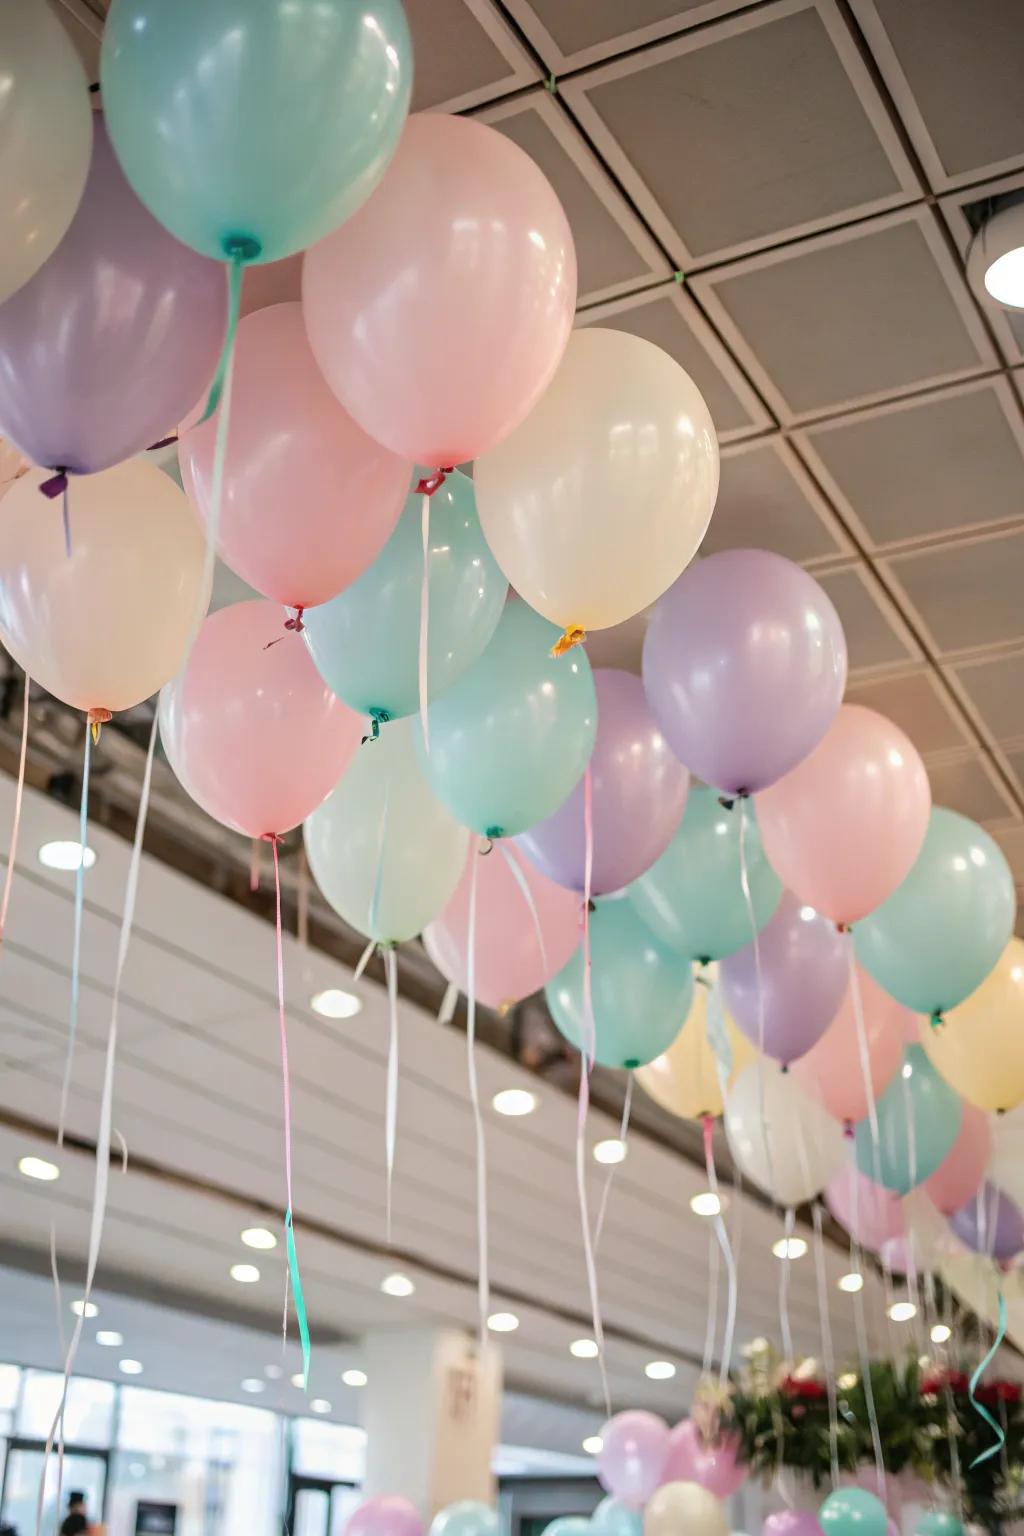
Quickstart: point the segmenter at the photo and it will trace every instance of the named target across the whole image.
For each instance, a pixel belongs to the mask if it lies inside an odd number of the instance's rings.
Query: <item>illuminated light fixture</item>
[[[96,853],[90,846],[86,845],[83,852],[82,844],[76,840],[58,840],[45,843],[38,850],[38,860],[44,867],[62,872],[77,872],[80,865],[85,869],[91,868],[96,862]]]
[[[509,1117],[520,1117],[528,1115],[537,1108],[537,1097],[527,1089],[513,1088],[499,1091],[492,1097],[492,1107],[497,1113]]]
[[[300,1388],[304,1388],[305,1384],[305,1379],[303,1374],[300,1372],[294,1374],[290,1377],[290,1381],[293,1386]]]
[[[783,1237],[774,1243],[772,1249],[774,1256],[781,1259],[787,1258],[791,1260],[798,1259],[806,1255],[808,1248],[808,1243],[801,1237]]]
[[[888,1309],[888,1317],[895,1322],[902,1322],[909,1321],[917,1315],[917,1306],[912,1302],[907,1300],[893,1303]]]
[[[415,1290],[415,1285],[409,1277],[399,1272],[395,1272],[386,1276],[380,1284],[380,1288],[383,1293],[394,1297],[407,1297],[413,1294]]]
[[[283,1373],[281,1366],[275,1363],[267,1365],[264,1369],[264,1374],[267,1379],[272,1380],[277,1380],[281,1378]]]
[[[119,1361],[119,1370],[126,1375],[139,1375],[143,1373],[143,1364],[136,1359],[126,1358]]]
[[[854,1294],[862,1290],[864,1285],[864,1280],[861,1274],[854,1272],[850,1272],[841,1276],[837,1282],[838,1288],[843,1292]]]
[[[856,1373],[852,1372],[848,1372],[840,1375],[837,1379],[837,1385],[841,1390],[846,1391],[852,1390],[857,1384],[858,1378]]]
[[[519,1318],[511,1312],[497,1312],[490,1315],[487,1320],[487,1326],[490,1331],[502,1333],[512,1332],[519,1328]]]
[[[240,1235],[243,1243],[251,1248],[261,1250],[273,1250],[277,1245],[277,1237],[267,1229],[262,1227],[252,1227],[243,1230]]]
[[[310,1401],[309,1407],[312,1412],[321,1415],[330,1413],[332,1409],[332,1405],[330,1401],[323,1398],[316,1398]]]
[[[967,255],[967,276],[975,292],[985,303],[1012,309],[1024,309],[1024,193],[1016,192],[995,200],[995,209],[974,236]]]
[[[353,1018],[361,1011],[363,1005],[361,998],[354,994],[338,988],[328,988],[317,993],[310,999],[310,1007],[320,1016],[333,1020],[341,1020]]]
[[[596,1358],[599,1353],[597,1342],[590,1338],[581,1338],[572,1341],[569,1346],[570,1352],[576,1358],[585,1359]]]
[[[941,1323],[937,1323],[932,1326],[930,1332],[931,1341],[936,1344],[942,1344],[948,1342],[951,1336],[952,1330],[948,1325]]]
[[[343,1372],[341,1378],[343,1383],[349,1387],[360,1388],[367,1385],[368,1378],[366,1373],[360,1369],[353,1368]]]
[[[98,1305],[83,1298],[79,1298],[70,1303],[70,1310],[76,1316],[90,1319],[98,1316],[99,1310]]]
[[[55,1164],[39,1157],[31,1156],[24,1156],[18,1160],[17,1168],[24,1176],[41,1181],[56,1181],[60,1176],[60,1170]]]
[[[242,1380],[241,1385],[241,1390],[251,1394],[255,1394],[262,1393],[265,1389],[265,1382],[260,1378],[249,1377]]]
[[[597,1435],[592,1435],[583,1439],[582,1444],[582,1448],[586,1453],[597,1456],[603,1448],[603,1440],[601,1436]]]
[[[663,1360],[657,1360],[646,1363],[645,1368],[645,1375],[651,1380],[670,1380],[676,1375],[676,1366],[670,1362]]]
[[[260,1279],[260,1271],[255,1265],[244,1263],[239,1263],[231,1266],[229,1273],[231,1278],[239,1283],[248,1284],[257,1283]]]
[[[597,1162],[609,1165],[619,1164],[625,1160],[628,1151],[627,1144],[619,1138],[611,1138],[598,1142],[593,1149],[593,1156]]]
[[[123,1345],[124,1341],[123,1335],[119,1332],[111,1330],[99,1330],[95,1337],[96,1343],[103,1347],[119,1347]]]
[[[722,1212],[722,1201],[720,1196],[710,1191],[705,1191],[691,1197],[689,1204],[692,1211],[700,1217],[716,1217]]]

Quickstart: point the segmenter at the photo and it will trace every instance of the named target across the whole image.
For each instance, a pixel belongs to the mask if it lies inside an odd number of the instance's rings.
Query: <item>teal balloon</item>
[[[876,1103],[879,1134],[878,1165],[882,1186],[903,1196],[930,1176],[946,1158],[956,1140],[961,1125],[962,1105],[960,1098],[935,1069],[921,1045],[910,1045],[904,1050],[902,1066]],[[867,1178],[876,1179],[876,1160],[869,1120],[862,1120],[855,1128],[856,1165]]]
[[[664,1052],[680,1032],[692,1005],[694,986],[691,962],[663,944],[648,930],[627,901],[618,900],[598,903],[590,918],[591,984],[596,1061],[605,1066],[632,1069],[646,1064]],[[581,1053],[585,1050],[584,979],[584,955],[582,942],[569,961],[544,989],[547,1002],[557,1028]]]
[[[591,1528],[589,1519],[582,1516],[560,1516],[548,1523],[541,1536],[590,1536]]]
[[[423,557],[421,520],[423,496],[412,492],[391,537],[373,564],[347,589],[327,603],[304,611],[305,639],[318,670],[332,691],[358,713],[390,720],[415,713],[419,706],[419,642]],[[490,552],[480,528],[472,481],[456,470],[430,500],[428,632],[428,694],[431,699],[446,691],[480,655],[491,639],[502,615],[508,584]],[[429,471],[416,470],[413,484]]]
[[[752,801],[736,802],[731,810],[724,809],[715,790],[698,786],[690,790],[685,813],[673,841],[657,861],[627,889],[629,897],[643,921],[664,942],[694,960],[716,960],[732,954],[752,941],[750,918],[742,888],[739,837],[741,815],[746,816],[745,851],[754,916],[758,931],[766,925],[777,908],[782,888],[763,851]]]
[[[379,181],[397,145],[408,110],[412,76],[411,41],[400,0],[208,0],[113,0],[105,26],[101,58],[101,86],[106,125],[126,177],[141,200],[174,236],[201,253],[221,260],[238,248],[247,260],[272,261],[304,249],[336,228],[364,202]]]
[[[853,927],[857,958],[886,992],[914,1012],[933,1014],[951,1009],[975,991],[996,964],[1012,935],[1017,907],[1014,881],[1007,860],[993,839],[974,822],[948,809],[932,808],[924,844],[907,878],[879,908]]]
[[[953,1513],[946,1511],[930,1511],[921,1516],[915,1527],[914,1536],[964,1536],[964,1525]]]
[[[597,713],[596,696],[590,665],[580,646],[556,659],[549,652],[562,633],[520,599],[508,601],[493,637],[477,661],[429,709],[429,755],[418,727],[418,744],[425,772],[438,798],[462,824],[487,837],[504,837],[523,832],[555,811],[582,778],[594,746]]]
[[[435,1516],[429,1528],[429,1536],[499,1536],[500,1523],[496,1510],[482,1501],[462,1500],[453,1503],[440,1510]]]
[[[819,1521],[826,1536],[887,1536],[888,1516],[884,1505],[874,1494],[856,1487],[838,1488],[826,1498],[819,1511]]]
[[[598,1504],[591,1517],[591,1536],[643,1536],[643,1515],[642,1510],[629,1507],[611,1496],[607,1496]]]

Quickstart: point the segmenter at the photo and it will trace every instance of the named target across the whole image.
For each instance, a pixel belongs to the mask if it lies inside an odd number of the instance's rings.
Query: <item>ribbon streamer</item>
[[[701,1371],[701,1380],[710,1376],[717,1330],[718,1296],[719,1284],[720,1248],[713,1228],[709,1226],[708,1233],[708,1293],[709,1297]]]
[[[85,854],[87,843],[88,805],[91,764],[92,730],[87,718],[79,820],[79,862],[76,870],[74,901],[74,925],[68,1043],[61,1093],[58,1123],[57,1146],[63,1146],[67,1108],[76,1042],[80,997],[81,940],[84,900]]]
[[[467,1061],[469,1090],[474,1122],[476,1150],[479,1338],[481,1353],[486,1346],[490,1288],[489,1275],[486,1145],[483,1119],[480,1105],[475,1056],[476,1024],[476,926],[478,849],[474,849],[472,858],[467,933]]]
[[[422,496],[421,516],[422,563],[418,657],[418,684],[420,721],[425,755],[430,756],[428,679],[429,615],[429,592],[430,516],[431,494],[425,491]]]
[[[854,1016],[860,1069],[867,1108],[872,1150],[874,1182],[878,1185],[882,1185],[881,1168],[880,1137],[876,1097],[873,1083],[863,1007],[852,932],[845,934],[848,941],[847,954],[850,992]]]
[[[598,1251],[611,1189],[618,1163],[611,1163],[608,1168],[598,1212],[593,1241],[595,1257]],[[626,1148],[633,1093],[634,1081],[632,1073],[627,1076],[627,1084],[619,1132],[619,1139],[624,1149]]]
[[[530,914],[544,973],[548,974],[547,953],[538,911],[531,889],[521,867],[503,841],[502,842],[498,845],[503,856],[522,896]]]
[[[3,942],[12,888],[22,813],[27,756],[30,693],[31,679],[26,671],[24,679],[23,715],[17,784],[8,858],[2,898],[0,902],[0,946]]]
[[[834,1351],[830,1315],[822,1226],[822,1210],[819,1203],[815,1202],[812,1211],[815,1261],[823,1362],[825,1367],[827,1396],[829,1413],[829,1442],[831,1479],[833,1490],[839,1486],[838,1418]]]
[[[769,1189],[773,1189],[775,1181],[770,1129],[766,1106],[765,1081],[765,1005],[759,933],[752,897],[746,850],[746,820],[747,798],[742,796],[739,805],[739,855],[741,888],[751,930],[758,998],[758,1047],[756,1068],[760,1115],[765,1151]]]
[[[226,252],[228,259],[227,277],[228,285],[228,314],[224,341],[216,372],[209,391],[206,406],[198,424],[202,424],[211,417],[227,392],[234,359],[234,347],[240,315],[241,290],[245,263],[259,255],[259,245],[253,240],[242,238],[231,242]]]
[[[392,1240],[392,1196],[397,1127],[397,1106],[399,1051],[397,991],[397,960],[394,946],[386,946],[383,953],[387,984],[389,1011],[389,1043],[387,1065],[386,1100],[386,1239],[389,1246]]]
[[[1001,1425],[989,1412],[977,1396],[977,1389],[986,1370],[994,1359],[1006,1336],[1007,1328],[1007,1306],[1004,1289],[1001,1283],[998,1290],[998,1313],[997,1328],[991,1347],[972,1373],[969,1384],[969,1398],[975,1411],[995,1433],[996,1440],[988,1449],[978,1454],[970,1464],[969,1471],[974,1469],[1002,1451],[1006,1441],[1006,1435]]]
[[[706,1170],[709,1188],[718,1200],[718,1208],[714,1221],[714,1232],[726,1266],[728,1287],[726,1320],[719,1374],[720,1385],[724,1386],[729,1377],[735,1332],[738,1297],[738,1266],[722,1211],[722,1205],[713,1150],[713,1138],[714,1122],[712,1116],[705,1116],[703,1122],[703,1140]]]
[[[779,1285],[779,1302],[780,1324],[784,1359],[787,1364],[793,1363],[793,1345],[788,1302],[791,1260],[790,1255],[790,1246],[795,1226],[795,1213],[792,1206],[787,1206],[784,1215],[784,1251],[780,1266]]]

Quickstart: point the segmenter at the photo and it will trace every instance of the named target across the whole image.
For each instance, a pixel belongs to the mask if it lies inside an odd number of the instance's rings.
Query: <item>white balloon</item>
[[[696,1483],[686,1482],[669,1482],[658,1488],[647,1503],[644,1516],[644,1536],[730,1536],[730,1527],[721,1502],[711,1493]]]
[[[784,1206],[797,1205],[815,1196],[828,1184],[844,1160],[844,1139],[841,1125],[802,1090],[794,1076],[772,1060],[751,1063],[737,1076],[725,1099],[724,1127],[731,1151],[744,1174]]]
[[[304,840],[312,874],[329,905],[356,929],[383,944],[414,938],[446,905],[461,878],[469,834],[436,799],[420,767],[413,739],[416,716],[383,724],[378,741],[364,743],[332,794],[304,823]]]
[[[1024,1208],[1024,1105],[1006,1113],[991,1117],[990,1122],[992,1134],[992,1153],[986,1178]]]

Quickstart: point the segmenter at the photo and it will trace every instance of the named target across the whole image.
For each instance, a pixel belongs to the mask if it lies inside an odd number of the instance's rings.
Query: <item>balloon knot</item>
[[[568,625],[552,647],[549,654],[553,658],[558,658],[586,640],[586,631],[581,625]]]
[[[487,828],[484,835],[488,840],[492,842],[503,837],[504,833],[502,828],[498,826],[492,826]]]
[[[284,626],[286,630],[298,633],[304,632],[305,626],[303,620],[304,610],[304,606],[300,604],[295,606],[295,613],[294,617],[287,620]]]
[[[506,998],[501,1001],[498,1006],[497,1011],[499,1017],[506,1018],[515,1006],[514,1000]]]
[[[855,1135],[853,1121],[848,1119],[843,1122],[843,1134],[846,1139],[853,1140]]]
[[[415,494],[431,497],[441,488],[447,479],[453,472],[453,466],[437,468],[434,473],[419,480],[415,488]]]
[[[40,484],[39,491],[46,497],[52,500],[63,494],[68,489],[68,472],[66,466],[54,466],[54,475]]]
[[[275,832],[267,832],[262,834],[259,840],[265,842],[272,844],[280,844],[282,841],[282,835]]]
[[[172,433],[148,446],[147,452],[158,451],[176,444],[179,440],[177,433]]]
[[[102,725],[109,722],[112,718],[111,710],[104,708],[91,708],[87,713],[87,722],[91,732],[94,744],[98,742]]]
[[[723,796],[719,796],[718,802],[722,809],[728,811],[732,811],[736,802],[736,797],[721,795]]]
[[[386,710],[369,710],[370,727],[369,733],[361,738],[361,744],[379,741],[381,724],[389,722],[390,716]]]
[[[222,248],[227,259],[236,263],[243,264],[254,261],[258,258],[262,250],[261,243],[253,237],[246,235],[233,235],[225,237],[222,243]]]
[[[835,923],[836,931],[840,934],[848,934],[851,930],[851,924],[840,921]]]
[[[929,1017],[929,1022],[932,1028],[936,1030],[941,1029],[945,1024],[945,1020],[942,1008],[938,1008],[933,1010]]]

